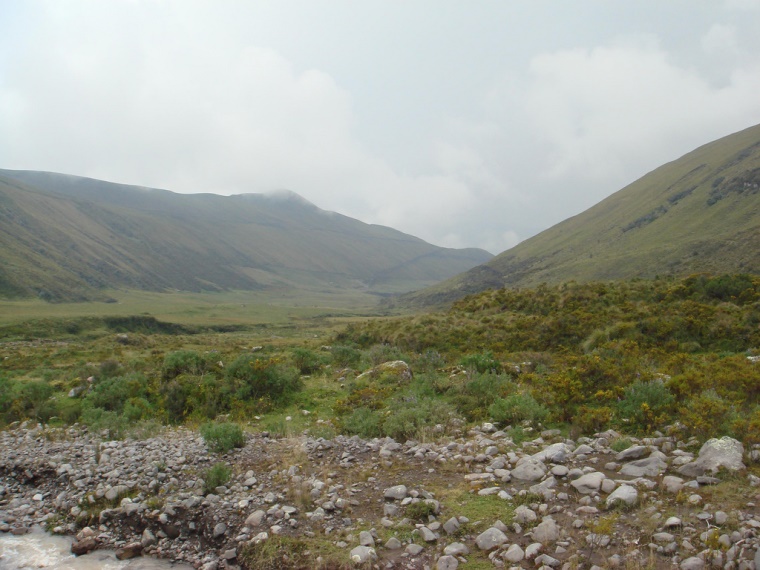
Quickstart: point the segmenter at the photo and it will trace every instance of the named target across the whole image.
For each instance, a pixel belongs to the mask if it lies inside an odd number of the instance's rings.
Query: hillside
[[[433,284],[488,260],[492,255],[480,249],[455,250],[434,246],[420,239],[386,227],[367,224],[339,214],[324,211],[295,194],[285,191],[271,195],[247,194],[226,197],[212,194],[183,195],[163,190],[137,187],[54,173],[0,170],[0,295],[12,297],[36,296],[57,301],[97,299],[100,290],[119,287],[152,290],[210,291],[231,289],[300,288],[319,290],[361,289],[380,294],[408,291]]]
[[[760,273],[760,124],[705,145],[682,157],[655,170],[582,213],[564,221],[506,251],[484,264],[428,289],[403,296],[399,302],[416,305],[443,304],[488,288],[534,286],[543,282],[556,283],[574,280],[581,282],[671,275],[681,276],[702,272],[722,273],[729,272]]]

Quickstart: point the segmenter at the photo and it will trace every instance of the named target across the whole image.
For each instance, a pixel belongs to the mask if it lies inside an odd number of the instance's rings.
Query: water
[[[15,536],[8,534],[0,534],[0,570],[29,570],[33,569],[68,570],[192,570],[192,566],[173,564],[169,561],[143,557],[122,561],[117,560],[113,551],[99,550],[77,557],[70,553],[70,549],[72,541],[71,537],[53,536],[36,527],[32,532],[22,536]]]

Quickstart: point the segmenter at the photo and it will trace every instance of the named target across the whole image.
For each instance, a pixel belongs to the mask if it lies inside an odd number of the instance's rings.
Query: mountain
[[[292,192],[223,196],[212,194],[183,194],[48,172],[0,170],[0,295],[8,297],[38,296],[49,300],[66,301],[102,298],[104,289],[121,287],[151,290],[210,291],[236,289],[305,288],[315,290],[361,289],[380,294],[408,291],[433,284],[488,260],[493,256],[484,250],[441,248],[388,227],[367,224],[340,214],[324,211]]]
[[[760,273],[760,124],[703,146],[674,161],[660,167],[580,214],[562,222],[502,253],[486,263],[427,289],[402,296],[397,303],[422,306],[448,303],[469,294],[490,288],[535,286],[541,283],[580,282],[675,275],[679,276],[704,272],[718,273],[725,272]]]

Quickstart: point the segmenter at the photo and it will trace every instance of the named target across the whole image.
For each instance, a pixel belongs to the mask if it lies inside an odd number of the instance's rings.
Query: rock
[[[377,560],[377,555],[375,549],[371,547],[365,546],[357,546],[350,551],[350,558],[353,563],[358,564],[364,564],[370,561]]]
[[[141,543],[135,542],[126,545],[123,547],[119,548],[115,551],[115,555],[118,560],[125,560],[134,558],[141,555],[143,547]]]
[[[454,542],[444,548],[444,554],[453,556],[457,556],[466,555],[470,553],[469,548],[465,544],[458,542]]]
[[[385,489],[384,494],[384,499],[395,500],[402,500],[407,497],[408,493],[408,488],[404,485],[398,485]]]
[[[109,489],[108,489],[104,495],[106,499],[110,501],[114,501],[129,492],[129,487],[122,485],[118,485]]]
[[[697,557],[691,557],[682,561],[679,567],[682,570],[702,570],[705,568],[705,564],[703,560]]]
[[[541,451],[531,456],[534,460],[542,462],[560,463],[564,462],[572,450],[564,443],[560,442],[560,443],[551,444]]]
[[[391,537],[384,545],[386,549],[391,550],[397,550],[401,548],[402,544],[399,539],[395,537]]]
[[[222,536],[226,533],[227,529],[227,525],[224,523],[220,522],[214,526],[213,532],[213,536],[214,538],[218,538]]]
[[[248,527],[253,528],[260,526],[266,515],[265,511],[261,510],[256,510],[250,515],[245,519],[244,525]]]
[[[546,466],[541,462],[531,458],[527,458],[520,461],[516,467],[511,472],[511,476],[512,478],[524,481],[537,481],[543,478],[546,472]]]
[[[460,528],[460,524],[456,517],[452,517],[443,524],[443,528],[445,532],[449,535],[455,534]]]
[[[97,539],[93,536],[89,536],[74,542],[71,546],[71,552],[77,556],[86,554],[91,551],[97,548],[98,544]]]
[[[444,555],[439,558],[436,565],[436,570],[455,570],[458,568],[459,564],[458,560],[454,556],[448,555]]]
[[[496,527],[491,527],[479,535],[477,537],[475,541],[479,549],[487,551],[494,550],[509,540],[506,535]]]
[[[421,553],[424,549],[422,546],[415,544],[410,544],[406,547],[405,552],[413,556],[415,556]]]
[[[622,475],[633,477],[654,477],[663,473],[667,467],[666,456],[661,452],[657,451],[653,451],[649,457],[630,462],[622,467],[620,471]]]
[[[420,537],[426,542],[436,542],[437,538],[434,532],[427,527],[424,526],[419,529]]]
[[[515,509],[514,514],[514,521],[522,525],[531,523],[537,520],[537,516],[535,512],[526,506],[524,505],[520,505]]]
[[[609,495],[606,500],[606,506],[609,508],[615,505],[615,503],[621,502],[626,505],[631,506],[635,505],[638,501],[638,492],[635,487],[625,484],[623,484]]]
[[[372,535],[369,531],[361,531],[359,535],[359,541],[360,545],[370,547],[374,547],[375,545],[374,537]]]
[[[571,485],[576,488],[577,491],[582,494],[591,494],[599,491],[603,480],[606,476],[600,472],[593,472],[584,475],[577,479],[571,481]]]
[[[661,485],[667,492],[672,494],[676,494],[683,488],[684,482],[682,478],[674,476],[668,475],[663,477]]]
[[[359,375],[356,379],[357,381],[362,379],[366,380],[373,379],[383,376],[396,378],[399,383],[405,383],[410,381],[413,377],[411,367],[404,361],[399,360],[397,361],[391,361],[382,363]]]
[[[155,544],[156,544],[157,540],[154,534],[150,530],[146,528],[143,532],[141,538],[141,547],[146,548]]]
[[[525,553],[521,547],[517,544],[512,544],[502,556],[503,559],[513,564],[517,564],[521,562],[525,557]]]
[[[708,472],[715,474],[721,468],[731,471],[737,471],[745,469],[742,459],[744,450],[741,442],[726,436],[720,439],[710,439],[702,446],[695,461],[685,464],[678,469],[679,473],[691,477],[701,476]]]
[[[647,455],[650,451],[647,446],[634,445],[620,452],[616,456],[616,461],[627,461],[640,459]]]
[[[560,535],[559,528],[555,521],[550,517],[546,517],[542,522],[533,529],[533,539],[545,545],[558,541]]]

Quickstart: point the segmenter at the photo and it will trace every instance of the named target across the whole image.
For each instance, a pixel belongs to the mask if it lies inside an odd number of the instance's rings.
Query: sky
[[[445,247],[481,247],[496,254],[591,206],[655,168],[713,140],[760,123],[760,0],[637,0],[631,3],[602,0],[151,0],[0,0],[0,168],[54,171],[187,193],[208,192],[226,195],[289,189],[324,209],[395,228]]]

